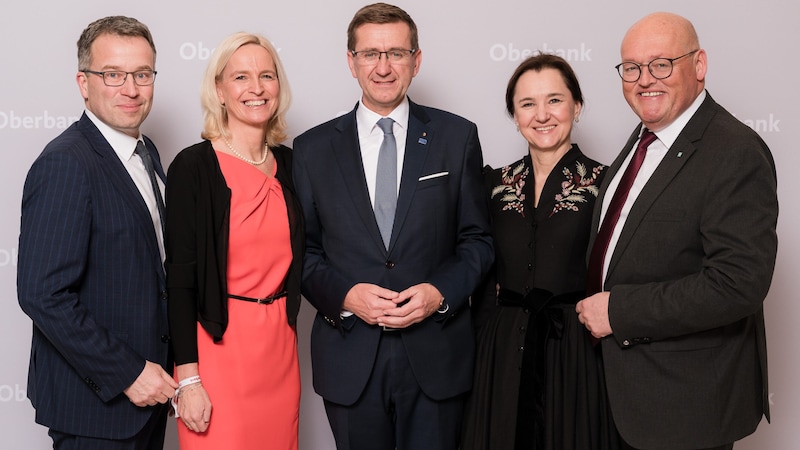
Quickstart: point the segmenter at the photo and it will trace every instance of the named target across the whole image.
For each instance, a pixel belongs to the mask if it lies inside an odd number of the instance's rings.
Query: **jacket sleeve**
[[[198,250],[196,246],[197,238],[197,206],[198,172],[186,159],[179,154],[169,167],[168,182],[166,189],[166,264],[169,320],[171,339],[176,365],[198,361],[197,338],[197,296],[199,295],[197,271]]]
[[[18,267],[18,298],[20,306],[33,321],[34,325],[58,351],[61,355],[105,402],[117,396],[134,382],[145,366],[145,359],[125,343],[124,339],[99,324],[94,314],[81,299],[81,285],[87,281],[91,234],[94,227],[102,226],[93,215],[92,206],[93,201],[89,179],[79,158],[64,151],[52,151],[46,153],[34,163],[27,176],[23,195]],[[117,297],[126,293],[109,288],[107,303],[123,302],[127,299]]]

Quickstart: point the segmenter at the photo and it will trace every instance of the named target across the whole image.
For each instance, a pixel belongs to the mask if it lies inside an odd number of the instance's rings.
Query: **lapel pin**
[[[423,132],[421,137],[418,139],[418,143],[424,145],[428,144],[427,143],[427,139],[425,137],[427,136],[427,132]]]
[[[678,158],[681,158],[683,154],[682,152],[678,152],[677,155]]]

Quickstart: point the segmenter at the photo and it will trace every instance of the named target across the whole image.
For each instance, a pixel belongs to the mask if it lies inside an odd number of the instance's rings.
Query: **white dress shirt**
[[[90,111],[86,110],[85,112],[114,150],[136,186],[149,210],[158,242],[162,263],[165,259],[164,239],[158,209],[149,176],[142,161],[138,156],[134,157],[134,152],[138,141],[143,139],[141,135],[136,139],[112,128],[103,122]],[[157,193],[163,197],[164,184],[157,175],[157,181],[161,192]]]
[[[383,141],[383,132],[377,125],[378,120],[384,117],[370,110],[360,102],[356,111],[356,121],[362,161],[371,202],[374,208],[378,158],[380,147]],[[399,192],[404,157],[409,113],[409,103],[406,97],[387,117],[394,120],[393,128],[397,149],[397,187]]]
[[[611,236],[603,264],[603,280],[606,279],[609,264],[627,217],[634,203],[680,133],[705,99],[706,94],[704,90],[695,100],[686,111],[677,117],[675,121],[663,129],[655,132],[657,139],[649,145],[642,165],[635,178]],[[603,202],[600,219],[601,225],[613,196],[638,144],[638,140],[627,156],[609,184]]]

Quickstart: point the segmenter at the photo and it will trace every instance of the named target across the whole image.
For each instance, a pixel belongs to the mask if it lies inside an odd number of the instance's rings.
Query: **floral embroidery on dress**
[[[559,211],[579,211],[577,203],[584,203],[587,201],[585,196],[587,193],[597,197],[599,189],[596,183],[599,175],[605,167],[600,165],[593,168],[589,176],[585,165],[580,162],[576,162],[576,172],[573,174],[569,167],[564,167],[562,171],[566,178],[561,184],[561,192],[555,196],[556,203],[549,217],[551,217]]]
[[[492,189],[491,197],[493,198],[499,194],[503,194],[500,200],[505,203],[503,211],[509,210],[518,211],[524,218],[524,205],[525,195],[522,191],[527,177],[529,173],[529,169],[522,161],[519,164],[513,167],[509,165],[504,167],[501,171],[501,180],[502,184]]]
[[[549,217],[560,211],[579,211],[578,204],[587,202],[586,194],[590,194],[597,198],[599,191],[597,183],[598,177],[606,166],[600,165],[592,168],[591,174],[582,162],[576,162],[574,174],[569,167],[565,167],[561,170],[567,180],[561,182],[561,190],[555,197],[556,203]],[[524,204],[526,197],[522,191],[531,168],[522,161],[518,164],[506,166],[501,169],[501,184],[493,188],[491,194],[492,199],[501,194],[500,201],[504,203],[502,211],[515,211],[525,217]]]

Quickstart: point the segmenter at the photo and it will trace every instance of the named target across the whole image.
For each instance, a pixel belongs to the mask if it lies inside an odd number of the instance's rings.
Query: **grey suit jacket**
[[[634,447],[652,449],[705,448],[730,443],[753,432],[764,414],[769,418],[765,329],[762,304],[771,283],[777,248],[776,224],[778,211],[775,164],[767,146],[758,135],[735,118],[708,96],[687,124],[634,203],[609,264],[604,290],[610,291],[609,318],[614,334],[601,341],[613,418],[623,438]],[[606,177],[595,212],[593,230],[598,230],[600,207],[607,186],[638,137],[638,126]]]

